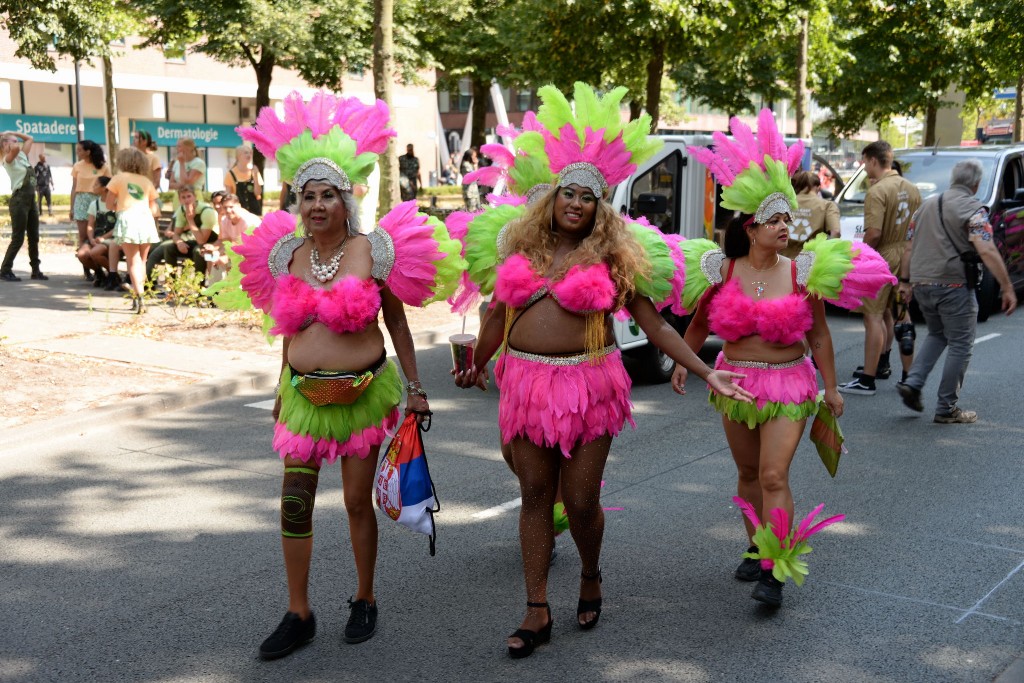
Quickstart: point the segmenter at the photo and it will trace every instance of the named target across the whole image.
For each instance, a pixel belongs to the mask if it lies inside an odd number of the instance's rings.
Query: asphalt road
[[[673,395],[666,385],[634,388],[637,428],[614,441],[602,499],[608,509],[603,561],[605,608],[598,629],[584,634],[573,625],[580,564],[566,535],[551,574],[552,642],[524,661],[508,660],[504,637],[517,627],[525,606],[517,536],[516,485],[497,450],[497,394],[455,390],[446,374],[450,361],[443,346],[420,351],[419,366],[437,416],[425,442],[441,505],[437,557],[428,557],[426,540],[382,518],[377,590],[381,618],[377,637],[359,646],[340,642],[355,578],[336,468],[321,476],[311,593],[319,623],[318,640],[288,658],[267,664],[256,659],[256,646],[275,626],[287,608],[276,512],[281,466],[270,449],[270,412],[250,405],[271,397],[254,393],[191,407],[138,423],[102,426],[85,434],[46,434],[34,446],[0,452],[0,614],[0,680],[7,681],[491,681],[965,681],[1018,680],[1024,641],[1024,462],[1021,458],[1022,315],[984,323],[961,403],[981,413],[975,426],[933,425],[935,379],[927,386],[924,417],[905,410],[889,380],[875,397],[849,397],[843,424],[850,450],[830,480],[805,436],[791,471],[799,514],[824,501],[827,513],[845,512],[849,520],[817,536],[805,586],[786,586],[784,608],[773,613],[749,599],[751,587],[730,576],[745,546],[739,514],[731,502],[735,473],[718,420],[694,380],[685,399]],[[853,316],[830,319],[843,377],[860,362],[861,322]]]

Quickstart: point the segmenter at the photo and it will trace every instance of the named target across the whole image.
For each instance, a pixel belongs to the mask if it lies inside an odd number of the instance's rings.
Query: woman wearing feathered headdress
[[[793,519],[793,500],[788,481],[789,468],[808,418],[819,410],[815,364],[824,379],[824,409],[839,417],[844,405],[837,388],[832,342],[825,317],[824,300],[849,308],[874,295],[892,278],[884,261],[869,246],[821,237],[807,242],[802,253],[792,260],[779,255],[789,242],[789,221],[798,204],[789,176],[799,168],[804,146],[799,142],[787,149],[770,109],[759,114],[757,136],[737,118],[732,119],[732,139],[715,132],[714,149],[690,147],[690,152],[710,169],[723,188],[722,206],[741,213],[727,227],[723,250],[708,240],[690,240],[682,244],[688,272],[682,304],[696,311],[684,337],[691,348],[699,351],[710,330],[726,341],[714,367],[746,374],[738,383],[757,397],[754,403],[741,403],[711,387],[710,402],[719,411],[738,472],[738,494],[754,508],[744,521],[752,544],[734,575],[741,580],[758,582],[751,597],[770,606],[780,606],[792,548],[778,545],[758,548],[754,540],[758,530],[750,519],[782,520],[787,529],[775,528],[773,537],[788,538],[788,520]],[[687,371],[677,367],[672,380],[674,389],[681,394]],[[804,354],[808,345],[815,363]]]
[[[283,179],[295,194],[299,219],[284,211],[272,212],[235,250],[240,256],[241,289],[275,322],[271,332],[284,336],[281,380],[273,412],[275,420],[273,446],[285,462],[281,506],[282,541],[289,594],[289,609],[276,631],[259,646],[261,658],[281,658],[314,638],[315,624],[307,593],[312,547],[312,515],[320,468],[340,458],[346,507],[358,581],[343,639],[358,644],[375,634],[377,611],[373,582],[377,547],[377,523],[371,496],[379,447],[399,423],[403,385],[394,362],[387,358],[378,316],[381,312],[407,381],[406,413],[428,414],[426,395],[418,379],[416,359],[403,304],[419,306],[450,295],[465,264],[441,222],[417,213],[415,202],[400,203],[367,235],[361,234],[353,188],[364,183],[394,132],[388,128],[388,110],[382,101],[370,105],[320,92],[306,104],[297,92],[285,98],[283,120],[269,108],[262,110],[254,128],[239,128],[240,135],[277,162]],[[227,308],[239,295],[221,291],[218,304]]]
[[[522,494],[520,530],[528,610],[520,628],[508,638],[508,652],[514,658],[526,657],[550,638],[552,619],[547,600],[547,576],[553,541],[551,510],[560,476],[571,534],[583,561],[576,621],[581,629],[594,628],[602,611],[600,557],[604,526],[599,486],[612,439],[631,419],[630,384],[612,335],[609,315],[625,307],[656,346],[709,381],[721,393],[743,399],[749,396],[732,382],[737,373],[709,370],[658,313],[653,301],[668,301],[681,274],[670,247],[654,229],[638,224],[628,225],[606,200],[607,188],[623,180],[657,149],[659,143],[649,138],[649,116],[622,125],[619,104],[626,90],[620,87],[600,99],[588,86],[577,83],[574,107],[551,85],[540,89],[539,128],[518,135],[515,146],[533,158],[547,158],[554,181],[519,217],[498,231],[468,228],[465,240],[470,275],[493,290],[498,303],[482,329],[472,369],[455,376],[459,387],[486,386],[486,364],[501,345],[505,349],[495,369],[500,395],[499,424],[503,441],[512,445],[512,455]],[[497,263],[490,276],[481,265]]]

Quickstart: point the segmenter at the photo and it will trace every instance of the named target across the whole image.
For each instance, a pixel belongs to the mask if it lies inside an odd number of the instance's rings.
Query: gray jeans
[[[947,353],[938,392],[937,415],[947,415],[955,409],[965,374],[972,354],[976,331],[978,306],[974,291],[963,287],[954,288],[929,285],[914,286],[913,296],[925,318],[928,333],[915,356],[906,384],[920,391],[944,349]]]

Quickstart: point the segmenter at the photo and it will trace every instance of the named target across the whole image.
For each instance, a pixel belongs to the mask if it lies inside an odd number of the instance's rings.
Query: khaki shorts
[[[887,310],[891,309],[895,303],[897,291],[893,285],[885,285],[880,291],[877,297],[872,300],[865,300],[862,306],[855,310],[863,314],[882,315]]]

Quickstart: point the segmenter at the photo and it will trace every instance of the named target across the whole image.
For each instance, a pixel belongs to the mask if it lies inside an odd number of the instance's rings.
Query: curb
[[[278,373],[262,372],[228,378],[212,377],[176,390],[137,397],[121,403],[83,410],[10,428],[4,432],[4,451],[28,444],[36,446],[47,441],[81,436],[116,422],[129,422],[176,410],[185,405],[199,405],[235,395],[245,390],[273,388],[278,380]],[[447,341],[448,332],[444,330],[431,330],[413,334],[414,346],[431,346]]]

